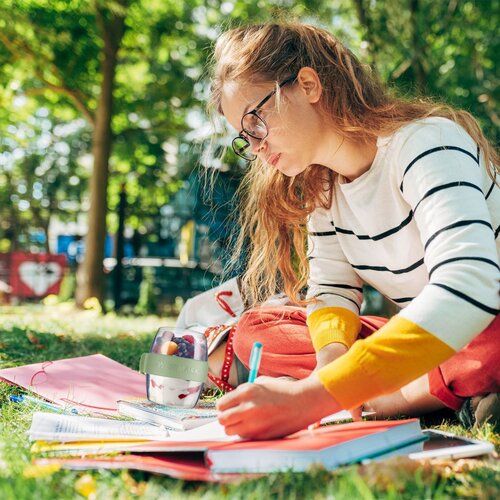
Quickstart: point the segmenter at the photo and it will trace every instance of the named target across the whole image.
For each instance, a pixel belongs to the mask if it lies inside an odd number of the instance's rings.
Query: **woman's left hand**
[[[340,406],[332,396],[328,393],[314,373],[306,379],[297,381],[292,381],[267,377],[259,377],[254,384],[243,384],[233,391],[227,394],[218,401],[219,421],[224,427],[228,435],[238,435],[244,438],[255,439],[268,439],[284,436],[305,428],[325,416],[341,410]]]

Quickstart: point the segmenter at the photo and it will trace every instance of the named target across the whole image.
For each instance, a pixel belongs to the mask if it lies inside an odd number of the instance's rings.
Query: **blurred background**
[[[230,230],[234,229],[234,194],[246,166],[233,155],[217,156],[231,140],[209,123],[205,110],[209,87],[206,68],[213,42],[221,31],[241,23],[268,21],[284,15],[325,27],[344,41],[362,60],[374,67],[383,80],[406,96],[429,95],[471,112],[480,122],[488,137],[497,144],[500,137],[500,77],[498,68],[500,0],[305,0],[301,1],[245,0],[3,0],[0,16],[0,295],[1,303],[37,302],[49,296],[54,301],[74,301],[81,308],[97,303],[102,307],[136,314],[163,313],[193,295],[216,285],[227,260]],[[392,308],[376,291],[366,288],[364,313],[390,314]],[[207,189],[203,176],[214,172],[212,189]],[[217,143],[212,156],[205,154],[211,137]]]

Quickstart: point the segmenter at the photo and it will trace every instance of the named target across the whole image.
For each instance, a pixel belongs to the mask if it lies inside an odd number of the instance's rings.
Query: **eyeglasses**
[[[263,118],[259,116],[258,112],[263,106],[267,102],[276,94],[277,89],[274,89],[252,110],[244,114],[241,120],[241,130],[238,135],[232,142],[232,147],[236,155],[248,161],[253,161],[258,157],[251,150],[249,137],[262,141],[268,136],[269,130],[267,125]],[[286,79],[278,84],[278,88],[282,88],[283,86],[296,80],[297,74]]]

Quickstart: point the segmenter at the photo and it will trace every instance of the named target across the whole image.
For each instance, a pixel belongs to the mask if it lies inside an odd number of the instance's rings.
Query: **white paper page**
[[[185,431],[171,431],[166,441],[194,441],[192,442],[201,441],[236,441],[241,439],[237,436],[228,436],[225,432],[224,427],[216,420],[201,426]]]
[[[171,430],[167,441],[212,441],[237,441],[242,439],[237,436],[228,436],[225,432],[224,428],[217,420],[186,431],[175,431]],[[351,415],[348,411],[344,410],[323,418],[320,423],[324,424],[351,419]],[[363,412],[363,416],[372,415],[375,412]]]
[[[128,421],[52,413],[40,412],[35,412],[29,432],[30,440],[61,441],[90,440],[101,439],[99,440],[115,439],[128,440],[133,439],[162,440],[169,436],[168,431],[163,427],[138,421]]]
[[[341,410],[343,411],[340,411],[325,417],[321,420],[321,424],[325,424],[330,423],[353,419],[350,412],[346,410]],[[363,417],[375,414],[375,412],[362,412]]]

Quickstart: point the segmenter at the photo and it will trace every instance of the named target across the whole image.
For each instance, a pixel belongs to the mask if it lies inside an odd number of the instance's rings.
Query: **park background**
[[[242,23],[294,18],[330,29],[380,75],[381,79],[405,96],[429,96],[467,110],[477,117],[488,137],[497,144],[500,134],[498,52],[499,1],[417,0],[303,0],[299,1],[197,0],[4,0],[0,20],[0,284],[3,303],[35,302],[48,295],[57,294],[60,301],[74,300],[79,307],[97,302],[106,310],[166,314],[168,307],[217,284],[228,261],[232,229],[236,226],[234,194],[246,165],[229,151],[221,160],[220,153],[230,142],[230,134],[210,123],[205,110],[209,90],[209,63],[212,46],[220,31]],[[373,290],[366,288],[364,313],[394,312]],[[208,143],[215,138],[215,146],[208,155]],[[207,172],[214,182],[209,186],[205,183]]]
[[[0,303],[0,368],[99,353],[137,370],[141,354],[148,351],[157,328],[175,322],[175,314],[184,299],[217,283],[231,250],[229,230],[233,228],[234,194],[246,166],[230,153],[218,158],[231,138],[211,125],[204,110],[209,89],[207,64],[217,35],[230,26],[289,17],[330,29],[398,92],[409,97],[426,95],[467,110],[478,118],[487,136],[497,145],[500,135],[499,98],[500,0],[224,0],[1,0],[0,9]],[[461,498],[497,499],[500,491],[500,466],[497,459],[447,461],[433,465],[401,459],[331,472],[314,470],[304,474],[284,473],[232,486],[190,483],[129,471],[73,471],[43,470],[33,467],[27,431],[35,407],[12,404],[8,397],[21,391],[0,383],[0,495],[1,499],[148,498],[230,498],[259,499],[334,498],[338,499]],[[500,450],[500,435],[489,424],[468,431],[447,415],[423,421],[423,425],[494,442]],[[364,312],[391,312],[381,297],[367,289]],[[205,155],[210,138],[215,138],[213,153]],[[210,190],[203,181],[206,172],[214,183]]]

